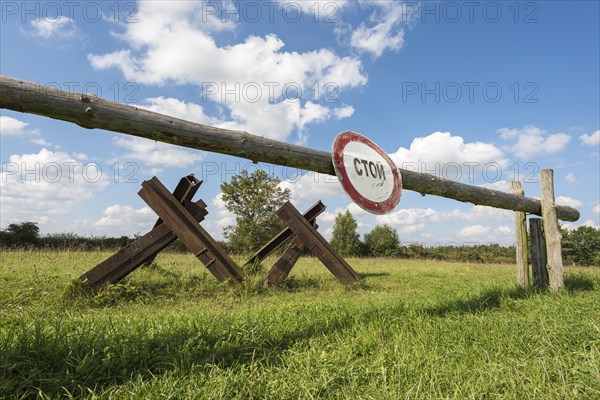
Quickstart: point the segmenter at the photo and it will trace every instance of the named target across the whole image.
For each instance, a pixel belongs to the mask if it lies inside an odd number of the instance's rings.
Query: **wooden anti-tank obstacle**
[[[180,240],[207,268],[221,282],[229,280],[240,284],[243,279],[243,272],[239,267],[223,250],[209,234],[197,222],[194,217],[166,188],[156,177],[142,183],[142,190],[138,193],[144,200]]]
[[[206,205],[202,200],[195,202],[191,201],[202,182],[190,175],[181,179],[175,190],[171,194],[156,177],[142,183],[142,188],[139,193],[144,200],[158,215],[159,219],[151,231],[122,249],[84,274],[80,278],[88,288],[106,283],[114,283],[122,279],[143,264],[151,262],[157,254],[178,238],[206,267],[219,281],[243,282],[244,275],[241,269],[224,251],[200,224],[207,214]],[[265,284],[279,284],[285,279],[305,248],[309,250],[341,281],[359,281],[360,277],[317,231],[316,219],[326,208],[320,200],[302,215],[288,202],[277,211],[278,215],[288,226],[248,260],[247,264],[261,261],[292,237],[292,242],[275,264],[265,279]]]
[[[290,202],[285,203],[276,213],[288,227],[282,231],[253,255],[245,264],[251,264],[260,262],[291,238],[291,242],[278,259],[268,273],[264,281],[264,286],[281,284],[289,274],[294,265],[305,250],[312,252],[338,280],[345,282],[355,282],[360,281],[360,277],[343,258],[317,231],[316,219],[326,208],[320,200],[312,206],[303,216]]]
[[[172,233],[171,229],[159,219],[152,230],[128,245],[107,259],[85,273],[78,278],[84,281],[86,286],[96,286],[107,282],[115,283],[127,276],[141,265],[152,261],[157,254],[177,239],[176,235]],[[202,183],[192,175],[182,177],[172,195],[191,212],[195,220],[199,222],[207,215],[206,205],[202,200],[192,203],[190,202]]]

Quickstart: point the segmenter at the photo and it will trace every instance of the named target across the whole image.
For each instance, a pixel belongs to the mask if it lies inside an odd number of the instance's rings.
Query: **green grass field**
[[[558,294],[516,289],[513,266],[377,259],[349,259],[350,264],[366,278],[361,285],[342,285],[315,259],[303,258],[283,288],[261,288],[259,276],[240,287],[217,283],[191,255],[161,254],[153,265],[134,272],[128,281],[82,296],[70,282],[109,253],[79,253],[1,252],[0,263],[0,398],[36,398],[79,397],[114,399],[166,398],[263,399],[389,399],[420,398],[600,399],[600,269],[566,268],[566,290]]]

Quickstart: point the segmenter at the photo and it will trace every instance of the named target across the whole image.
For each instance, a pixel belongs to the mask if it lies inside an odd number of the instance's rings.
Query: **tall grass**
[[[121,398],[243,398],[368,398],[379,399],[406,398],[600,398],[600,271],[596,269],[566,269],[566,290],[559,294],[516,289],[513,267],[502,265],[477,265],[377,259],[348,260],[366,278],[361,285],[340,285],[316,259],[302,258],[283,287],[262,289],[259,275],[240,287],[217,283],[191,255],[161,254],[152,266],[138,270],[124,282],[89,293],[81,293],[71,281],[108,254],[59,252],[54,254],[7,252],[0,254],[0,395],[4,398],[54,398],[58,397]]]

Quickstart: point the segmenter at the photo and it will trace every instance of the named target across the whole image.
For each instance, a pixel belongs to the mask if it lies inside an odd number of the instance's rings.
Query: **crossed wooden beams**
[[[190,175],[182,178],[172,194],[156,177],[142,183],[142,188],[138,194],[159,217],[153,229],[145,235],[125,247],[81,276],[87,287],[100,285],[107,282],[114,283],[122,279],[144,263],[150,263],[157,254],[178,238],[207,268],[219,281],[242,282],[244,275],[241,269],[200,224],[207,214],[206,205],[202,200],[195,202],[191,201],[202,182]],[[260,262],[291,238],[291,242],[268,273],[264,285],[279,285],[288,275],[294,265],[305,249],[311,251],[340,281],[353,282],[360,281],[360,277],[317,231],[316,218],[326,207],[319,201],[303,215],[288,201],[275,213],[288,226],[249,259],[246,264],[250,264]]]
[[[325,205],[319,201],[302,216],[290,202],[286,203],[276,212],[278,216],[288,227],[278,234],[269,242],[254,254],[245,264],[250,264],[262,261],[269,255],[286,242],[289,238],[293,239],[268,273],[264,281],[264,286],[280,284],[289,274],[294,265],[305,249],[311,251],[330,271],[338,280],[347,282],[358,281],[362,279],[322,236],[317,230],[316,217],[325,210]]]

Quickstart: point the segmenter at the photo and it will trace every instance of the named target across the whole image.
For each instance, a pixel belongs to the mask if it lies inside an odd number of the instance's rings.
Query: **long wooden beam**
[[[335,176],[330,153],[257,136],[241,131],[228,130],[195,123],[85,94],[77,94],[38,84],[0,75],[0,108],[45,116],[74,123],[84,128],[108,130],[187,147],[245,158],[257,162],[264,162],[312,171]],[[464,202],[541,215],[541,204],[539,200],[448,180],[400,168],[404,189],[453,199]],[[564,206],[556,206],[558,219],[575,222],[581,216],[576,209]]]

